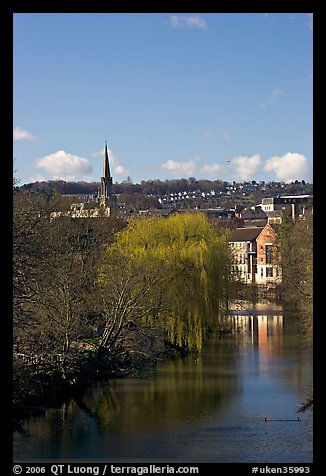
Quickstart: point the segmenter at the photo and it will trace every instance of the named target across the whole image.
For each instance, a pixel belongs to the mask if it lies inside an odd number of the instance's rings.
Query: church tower
[[[104,163],[103,168],[103,174],[100,181],[99,202],[100,207],[106,215],[111,216],[117,216],[117,203],[116,198],[112,192],[112,184],[113,180],[111,176],[110,170],[109,157],[107,145],[105,141]]]

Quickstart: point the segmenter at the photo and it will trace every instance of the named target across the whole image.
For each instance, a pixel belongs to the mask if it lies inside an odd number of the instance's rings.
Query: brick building
[[[256,241],[257,245],[257,254],[256,258],[257,268],[255,280],[256,284],[276,284],[280,283],[282,274],[281,271],[280,256],[276,246],[277,232],[277,226],[267,223],[258,236]]]
[[[260,285],[274,285],[280,283],[282,278],[281,267],[279,257],[276,246],[277,230],[275,226],[268,223],[262,227],[252,227],[236,228],[231,235],[229,239],[229,244],[231,251],[231,272],[240,280],[245,283],[256,283]]]

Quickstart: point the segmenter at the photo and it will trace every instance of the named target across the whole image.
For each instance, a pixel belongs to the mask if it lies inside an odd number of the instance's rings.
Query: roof
[[[254,219],[258,219],[267,218],[266,213],[260,208],[256,209],[247,209],[242,211],[241,214],[241,218],[253,220]]]
[[[158,215],[163,216],[167,216],[173,214],[175,214],[177,211],[178,210],[174,208],[171,208],[167,209],[159,209],[155,210],[155,213]]]
[[[241,242],[254,241],[259,235],[262,231],[264,227],[248,227],[244,228],[236,228],[231,235],[229,239],[229,242]]]
[[[301,195],[280,195],[279,198],[293,199],[300,198],[300,199],[307,198],[312,198],[313,196],[314,195],[307,194],[303,194]]]
[[[246,220],[245,219],[244,223],[243,227],[249,228],[256,227],[262,227],[262,228],[266,225],[268,221],[267,218],[262,218],[264,219]]]
[[[103,177],[105,178],[109,178],[111,177],[110,172],[109,160],[108,153],[107,142],[105,142],[105,151],[104,160],[103,173]]]
[[[280,209],[282,210],[276,210],[266,211],[267,218],[268,217],[282,217],[285,211],[285,210]],[[291,211],[287,210],[287,213],[290,214],[291,214]]]

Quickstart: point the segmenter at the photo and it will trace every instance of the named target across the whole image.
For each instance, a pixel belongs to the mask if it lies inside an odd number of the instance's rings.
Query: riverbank
[[[83,343],[82,350],[73,354],[63,368],[62,363],[52,360],[40,363],[38,358],[30,359],[29,363],[14,358],[14,382],[13,421],[14,429],[19,430],[23,421],[30,416],[38,416],[44,414],[47,408],[57,408],[66,402],[73,400],[81,402],[88,387],[97,382],[106,381],[128,377],[143,378],[149,373],[165,363],[179,358],[183,358],[197,351],[190,351],[186,345],[180,346],[172,343],[164,335],[162,329],[149,326],[140,326],[128,333],[128,342],[124,341],[123,346],[118,346],[110,351],[98,353],[88,344]],[[235,332],[227,315],[216,320],[214,326],[208,325],[204,333],[204,342],[213,331],[220,336]]]
[[[14,359],[14,399],[13,412],[14,428],[19,429],[24,419],[30,416],[42,415],[50,407],[57,408],[69,400],[81,401],[88,387],[97,382],[106,381],[128,377],[142,378],[162,364],[180,357],[186,357],[190,351],[185,347],[179,347],[165,338],[162,329],[143,326],[135,328],[129,335],[128,342],[110,352],[97,353],[90,345],[83,342],[83,351],[75,352],[69,362],[65,362],[64,370],[58,363],[50,365],[28,365],[20,360]],[[220,336],[241,332],[239,322],[235,323],[232,317],[239,315],[250,316],[268,315],[282,313],[283,306],[274,294],[272,299],[266,297],[258,299],[249,300],[251,293],[243,293],[244,299],[240,298],[232,302],[227,310],[215,322],[214,326],[208,326],[206,330],[206,337],[212,332]]]
[[[39,363],[37,359],[33,359],[28,363],[18,358],[14,359],[14,374],[13,421],[14,429],[19,429],[23,420],[28,417],[41,415],[50,407],[56,408],[72,399],[81,401],[87,388],[96,382],[125,377],[129,376],[139,378],[143,376],[165,362],[187,354],[186,349],[180,348],[170,343],[160,334],[155,329],[143,327],[140,334],[140,328],[129,334],[128,351],[126,347],[122,349],[118,347],[108,352],[97,353],[93,350],[75,352],[69,362],[65,362],[65,369],[60,362],[49,363],[49,361]]]
[[[222,335],[215,327],[209,334],[200,353],[169,359],[159,364],[153,372],[144,373],[143,378],[129,376],[99,381],[89,385],[80,402],[73,399],[56,408],[48,408],[37,418],[26,418],[23,423],[23,432],[14,432],[14,462],[43,461],[100,460],[129,463],[157,461],[172,463],[261,463],[309,463],[312,459],[311,412],[298,413],[298,402],[305,400],[312,383],[312,362],[310,352],[303,347],[298,315],[283,313],[281,306],[259,301],[253,308],[246,302],[240,303],[237,315],[228,317],[235,331]]]

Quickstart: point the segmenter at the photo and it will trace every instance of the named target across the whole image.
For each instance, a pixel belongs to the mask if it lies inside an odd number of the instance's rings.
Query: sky
[[[14,173],[20,184],[44,180],[99,181],[102,174],[105,141],[107,141],[112,175],[114,182],[189,178],[232,181],[304,181],[312,183],[313,151],[313,14],[307,13],[14,13],[13,57],[13,153]]]

